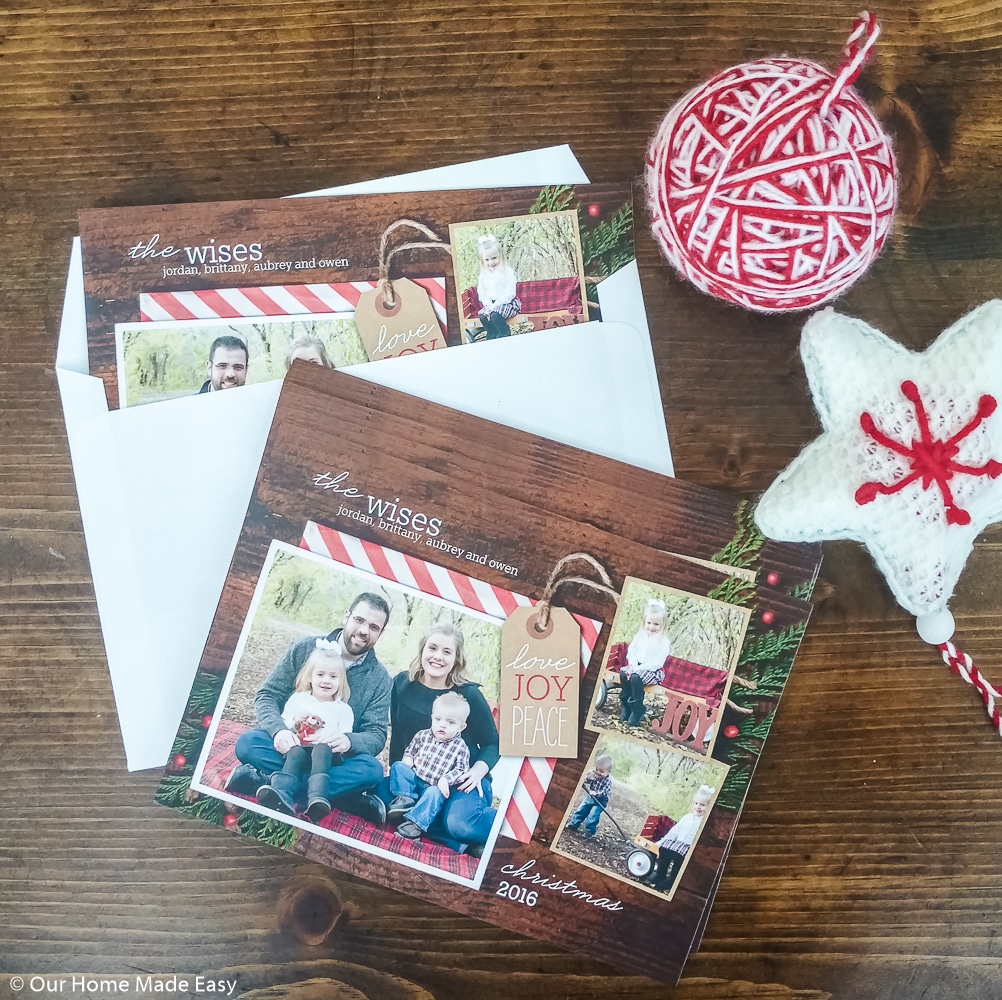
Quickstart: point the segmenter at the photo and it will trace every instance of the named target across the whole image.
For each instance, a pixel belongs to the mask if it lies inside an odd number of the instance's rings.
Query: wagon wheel
[[[637,878],[644,878],[650,873],[654,866],[655,860],[654,856],[648,851],[641,849],[636,849],[629,854],[626,860],[626,866],[630,874]]]
[[[608,696],[608,682],[604,679],[599,682],[597,695],[595,703],[596,708],[601,709],[604,705]]]

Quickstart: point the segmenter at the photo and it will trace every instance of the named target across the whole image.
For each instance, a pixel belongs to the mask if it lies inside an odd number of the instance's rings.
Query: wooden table
[[[201,973],[246,966],[243,989],[311,978],[329,981],[297,990],[309,996],[391,998],[662,997],[667,988],[304,862],[151,805],[157,774],[125,772],[56,387],[54,349],[69,247],[79,207],[263,197],[568,141],[594,181],[639,178],[648,138],[668,105],[713,71],[748,58],[784,51],[833,65],[858,5],[749,2],[457,2],[361,0],[27,2],[8,0],[0,12],[0,608],[3,736],[0,762],[0,972],[26,974]],[[950,675],[896,604],[864,551],[847,543],[828,546],[817,610],[750,796],[706,936],[675,995],[686,998],[989,998],[1002,992],[1002,806],[1002,747],[971,690]],[[884,36],[859,86],[896,136],[903,200],[893,237],[873,270],[839,305],[914,348],[922,348],[958,316],[999,291],[1001,245],[1002,12],[975,0],[916,0],[882,5]],[[803,317],[753,317],[699,295],[670,274],[641,223],[637,241],[677,474],[745,497],[757,494],[818,430],[796,348]],[[998,683],[1002,678],[999,528],[981,537],[954,600],[959,640]]]

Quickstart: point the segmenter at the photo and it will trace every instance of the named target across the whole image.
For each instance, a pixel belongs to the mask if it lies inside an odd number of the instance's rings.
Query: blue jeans
[[[586,795],[571,815],[568,826],[576,830],[583,823],[585,832],[591,835],[595,834],[602,811],[602,807],[590,796]]]
[[[329,767],[329,798],[340,808],[350,811],[351,802],[337,803],[339,797],[357,796],[361,792],[374,789],[380,782],[383,776],[383,767],[374,756],[362,753],[349,752],[341,765]],[[267,779],[274,773],[282,770],[285,763],[285,756],[275,749],[273,740],[265,730],[256,729],[245,732],[238,738],[235,748],[236,759],[253,766]]]
[[[437,817],[430,825],[427,831],[429,838],[459,852],[464,852],[470,844],[485,844],[496,817],[496,809],[492,807],[493,795],[490,779],[482,779],[483,797],[475,790],[465,793],[454,787]],[[374,789],[374,793],[388,805],[394,794],[391,789],[388,776]]]
[[[394,762],[390,769],[390,790],[394,796],[403,795],[419,801],[403,816],[426,832],[433,822],[440,814],[447,800],[436,784],[429,784],[422,779],[408,766],[400,762]]]

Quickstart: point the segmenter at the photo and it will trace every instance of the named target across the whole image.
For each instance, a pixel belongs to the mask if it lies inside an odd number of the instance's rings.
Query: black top
[[[410,681],[405,670],[394,677],[391,694],[390,717],[390,762],[399,761],[411,740],[417,732],[430,727],[433,701],[446,691],[427,687],[419,681]],[[499,760],[499,738],[490,707],[476,683],[469,682],[447,689],[462,695],[470,703],[470,713],[467,726],[462,735],[470,750],[471,764],[482,760],[491,770]]]

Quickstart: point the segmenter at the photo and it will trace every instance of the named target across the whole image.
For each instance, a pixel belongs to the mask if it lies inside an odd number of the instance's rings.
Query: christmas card
[[[646,975],[674,982],[696,940],[808,617],[820,549],[767,541],[757,530],[748,504],[313,365],[295,365],[285,380],[247,514],[157,801],[180,811],[325,864]]]
[[[82,213],[83,249],[74,241],[57,367],[104,640],[130,769],[164,766],[227,570],[287,364],[345,365],[355,375],[645,467],[671,473],[671,457],[632,243],[629,187],[541,186],[543,180],[584,177],[568,156],[470,165],[419,176],[428,186],[511,183],[535,186],[506,191],[414,193],[414,178],[378,181],[385,192],[400,182],[410,193],[96,210]],[[495,238],[501,251],[484,251],[494,269],[491,315],[477,293],[481,238]],[[586,401],[600,390],[615,403],[610,418]],[[497,301],[509,271],[519,277],[511,302]],[[548,364],[562,364],[568,377],[557,387],[545,379]],[[465,291],[480,304],[466,322],[460,319]],[[458,225],[456,265],[448,244],[452,224]],[[481,311],[497,333],[488,343]]]
[[[83,249],[90,372],[104,379],[110,406],[128,407],[281,379],[296,358],[332,369],[601,320],[599,285],[634,260],[632,191],[628,185],[590,185],[290,199],[81,211],[80,222]]]

